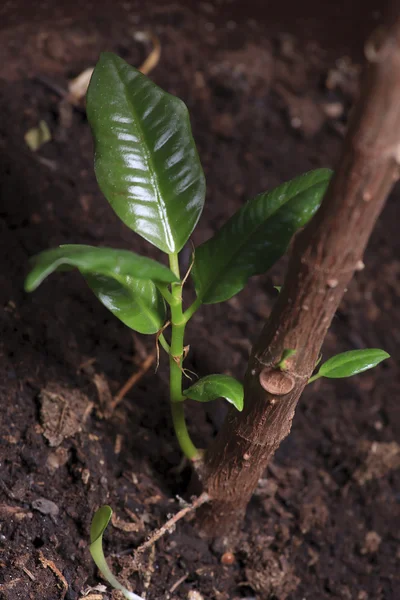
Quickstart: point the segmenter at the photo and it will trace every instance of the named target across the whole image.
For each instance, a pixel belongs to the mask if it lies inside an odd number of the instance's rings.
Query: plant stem
[[[318,373],[314,375],[308,380],[307,384],[308,383],[309,384],[322,377],[322,375]]]
[[[168,355],[170,352],[170,347],[163,334],[160,334],[158,338],[159,343],[166,352]]]
[[[171,304],[172,300],[172,296],[170,290],[169,292],[168,285],[166,284],[158,284],[158,286],[157,286],[160,292],[166,301],[170,304]]]
[[[181,283],[171,283],[171,301],[170,305],[171,313],[171,333],[170,356],[170,396],[172,416],[175,433],[182,451],[186,457],[192,460],[198,455],[198,451],[191,441],[185,421],[183,401],[185,399],[182,393],[182,385],[184,341],[184,336],[186,321],[183,314],[182,307],[182,287]],[[175,253],[169,255],[170,267],[175,275],[180,278],[178,255]]]
[[[183,454],[190,460],[194,460],[199,455],[199,451],[194,445],[189,435],[185,421],[184,408],[183,402],[171,402],[171,410],[175,434]]]
[[[198,309],[201,305],[201,300],[200,298],[196,298],[196,300],[188,308],[183,314],[184,319],[187,324],[189,320]]]

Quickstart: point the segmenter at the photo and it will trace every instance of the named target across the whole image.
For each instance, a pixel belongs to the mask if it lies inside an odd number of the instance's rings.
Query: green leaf
[[[97,541],[102,536],[108,525],[111,518],[113,512],[110,506],[104,505],[98,509],[93,517],[90,529],[90,540],[91,544]]]
[[[134,277],[138,279],[147,279],[167,283],[178,280],[169,268],[151,259],[126,250],[113,249],[104,247],[94,247],[86,245],[72,244],[70,245],[62,245],[57,248],[44,251],[29,260],[33,267],[25,281],[25,290],[29,292],[34,291],[48,275],[57,270],[68,270],[76,268],[82,272],[90,272],[111,277]]]
[[[242,411],[244,398],[243,385],[238,381],[232,377],[225,375],[220,375],[216,374],[203,377],[183,392],[183,395],[191,399],[201,402],[209,402],[221,397],[225,398],[229,402],[233,404],[238,411]]]
[[[143,600],[140,596],[128,590],[115,578],[108,565],[105,558],[102,545],[103,534],[109,523],[113,512],[110,506],[104,505],[97,510],[93,518],[90,530],[90,537],[91,543],[89,548],[93,559],[96,565],[104,577],[113,588],[121,591],[125,598],[129,600]]]
[[[84,274],[85,279],[91,289],[104,306],[110,310],[119,320],[132,329],[143,334],[153,334],[158,332],[164,324],[166,319],[166,313],[164,300],[153,282],[149,280],[135,280],[129,277],[120,282],[102,275]]]
[[[197,294],[201,301],[207,304],[221,302],[230,298],[243,289],[249,277],[266,272],[285,252],[294,233],[306,224],[318,209],[332,174],[329,169],[320,169],[302,175],[268,192],[258,195],[247,203],[235,214],[228,221],[214,236],[196,249],[194,266],[192,272]]]
[[[95,141],[95,171],[100,188],[116,213],[127,226],[166,253],[176,253],[180,251],[190,236],[201,214],[205,196],[205,179],[192,135],[187,108],[181,100],[163,91],[149,79],[116,55],[103,52],[94,71],[87,94],[87,113]]]
[[[326,361],[320,368],[318,374],[319,377],[334,378],[340,378],[349,377],[370,369],[374,367],[384,360],[390,357],[388,353],[380,349],[364,349],[362,350],[354,350],[342,353],[335,356]]]
[[[161,283],[176,281],[175,275],[165,266],[146,257],[141,256],[128,251],[94,247],[82,245],[65,245],[41,253],[31,259],[33,267],[25,282],[25,290],[30,291],[35,290],[47,276],[55,271],[77,268],[81,273],[94,293],[103,304],[107,308],[125,324],[136,331],[146,334],[156,333],[162,326],[165,321],[165,303],[154,282],[149,279],[152,278]]]

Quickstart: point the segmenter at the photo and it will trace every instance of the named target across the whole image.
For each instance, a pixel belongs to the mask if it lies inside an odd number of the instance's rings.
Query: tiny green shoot
[[[97,510],[93,517],[90,529],[90,552],[95,563],[101,573],[111,586],[115,589],[121,591],[125,598],[129,600],[143,600],[141,597],[125,588],[116,578],[111,571],[106,561],[103,550],[103,535],[109,523],[113,512],[110,506],[104,505]]]
[[[288,359],[296,354],[296,350],[294,349],[284,349],[280,360],[277,365],[277,368],[284,371],[288,368],[287,361]]]

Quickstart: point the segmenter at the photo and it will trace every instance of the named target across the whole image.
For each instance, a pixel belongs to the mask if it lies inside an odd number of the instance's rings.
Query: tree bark
[[[243,516],[248,502],[262,474],[282,440],[289,434],[297,402],[315,367],[325,335],[348,284],[355,271],[363,268],[362,258],[368,240],[388,194],[399,176],[400,152],[400,9],[398,3],[387,28],[377,30],[366,44],[365,52],[367,60],[359,101],[355,106],[339,164],[319,210],[314,218],[295,240],[284,285],[270,317],[252,351],[245,379],[245,400],[243,413],[231,409],[221,430],[205,455],[202,477],[204,488],[213,500],[202,508],[199,515],[200,528],[208,535],[221,537],[234,533]],[[295,349],[296,353],[288,359],[285,373],[275,368],[285,349]]]

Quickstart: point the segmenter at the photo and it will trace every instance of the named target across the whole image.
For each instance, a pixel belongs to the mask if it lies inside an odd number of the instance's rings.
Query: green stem
[[[200,298],[196,298],[196,299],[192,304],[183,314],[184,320],[185,318],[185,322],[188,322],[189,320],[193,315],[199,308],[201,305],[201,300]]]
[[[182,376],[184,344],[184,335],[186,322],[182,310],[182,287],[181,283],[171,283],[171,300],[170,304],[171,314],[171,333],[170,356],[170,396],[172,416],[175,433],[182,451],[187,458],[193,459],[198,455],[198,451],[191,441],[185,421],[183,401],[185,399],[182,393]],[[180,278],[178,255],[175,253],[169,255],[170,268],[177,277]]]
[[[173,300],[171,292],[168,289],[168,285],[166,284],[162,284],[158,283],[157,286],[160,292],[169,305]]]
[[[322,375],[318,373],[314,375],[308,380],[307,384],[309,384],[322,377]]]
[[[158,338],[158,340],[163,349],[165,350],[167,354],[170,354],[170,347],[163,334],[160,334]]]

